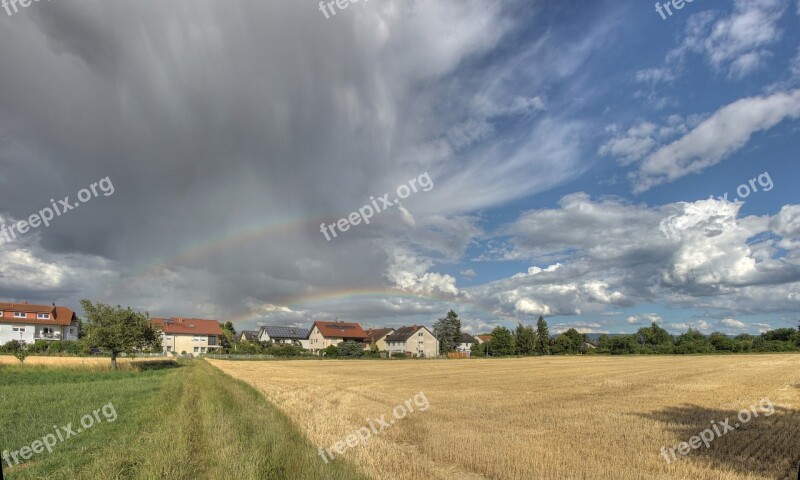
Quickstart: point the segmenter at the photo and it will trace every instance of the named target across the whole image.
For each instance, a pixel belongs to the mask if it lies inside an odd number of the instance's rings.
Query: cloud
[[[704,308],[725,315],[736,315],[788,311],[800,306],[800,256],[794,243],[800,233],[798,208],[786,207],[773,217],[740,216],[741,204],[712,199],[650,207],[610,198],[595,201],[585,194],[579,193],[562,197],[558,208],[533,210],[525,213],[502,232],[511,238],[498,259],[558,262],[546,268],[536,266],[508,278],[465,289],[473,301],[487,309],[511,316],[566,315],[596,315],[615,307],[629,307],[658,300],[673,308]],[[658,228],[666,218],[682,230],[679,238],[667,238]],[[777,250],[780,245],[792,248],[787,255]],[[634,317],[633,321],[653,321],[655,317]]]
[[[477,273],[472,269],[468,269],[460,271],[460,275],[466,278],[473,279],[477,277]]]
[[[654,313],[647,314],[642,314],[630,316],[626,320],[628,324],[635,325],[649,325],[649,324],[662,322],[663,318],[659,315]]]
[[[725,318],[720,321],[721,325],[722,325],[730,329],[740,330],[744,330],[748,327],[746,324],[740,321],[730,318]]]
[[[671,74],[655,75],[642,71],[639,77],[652,81],[672,81],[683,68],[683,64],[687,56],[691,53],[702,55],[706,61],[715,71],[726,72],[730,79],[739,79],[754,73],[762,68],[773,54],[771,48],[781,39],[782,33],[779,24],[787,5],[786,0],[736,0],[733,5],[733,11],[728,15],[721,15],[713,11],[706,11],[695,14],[690,17],[679,45],[667,54],[667,68]]]
[[[746,145],[755,133],[768,130],[787,119],[796,119],[800,117],[800,89],[787,92],[775,93],[769,96],[753,97],[742,99],[723,107],[679,139],[661,147],[646,156],[636,170],[631,176],[634,182],[634,192],[641,193],[661,184],[673,181],[684,176],[699,172],[720,162]],[[641,149],[632,152],[634,160],[640,158]],[[618,153],[609,147],[603,152]],[[627,161],[632,156],[628,151],[628,156],[623,158]]]

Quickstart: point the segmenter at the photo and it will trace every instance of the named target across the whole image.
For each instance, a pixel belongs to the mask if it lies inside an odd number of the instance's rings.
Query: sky
[[[795,0],[694,1],[676,9],[639,1],[433,0],[375,0],[326,6],[312,1],[60,0],[0,11],[0,224],[18,229],[0,240],[0,299],[66,305],[81,313],[79,299],[133,307],[155,316],[182,316],[232,321],[239,331],[265,325],[309,326],[313,320],[355,321],[366,327],[429,325],[454,308],[467,332],[478,334],[546,317],[554,334],[572,327],[587,333],[630,333],[655,321],[674,334],[691,328],[734,335],[797,326],[800,316],[800,199],[797,194],[800,104],[800,3]]]

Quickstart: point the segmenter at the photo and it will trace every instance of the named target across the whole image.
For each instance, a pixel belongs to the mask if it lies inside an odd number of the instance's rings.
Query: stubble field
[[[363,361],[209,361],[225,373],[250,383],[286,413],[315,446],[327,448],[384,414],[390,420],[394,408],[422,391],[431,406],[424,412],[418,410],[341,456],[375,478],[410,479],[571,479],[594,478],[637,479],[796,479],[800,450],[800,355],[740,355],[736,356],[638,357],[557,357],[497,360]],[[761,415],[692,452],[668,464],[661,454],[661,446],[673,447],[728,419],[733,426],[737,413],[754,405]],[[765,417],[758,403],[767,398],[774,406],[774,414]]]

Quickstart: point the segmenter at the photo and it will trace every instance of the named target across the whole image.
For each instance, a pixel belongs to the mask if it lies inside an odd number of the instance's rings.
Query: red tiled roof
[[[353,323],[330,321],[315,321],[313,325],[317,327],[324,337],[333,338],[342,338],[363,339],[367,338],[367,334],[358,323]]]
[[[487,342],[491,340],[491,335],[477,335],[476,337],[482,341],[483,342]]]
[[[222,332],[218,322],[215,320],[211,320],[187,318],[151,318],[150,322],[161,327],[163,332],[169,334],[183,334],[206,335],[214,335],[221,336]]]
[[[24,303],[14,303],[0,302],[0,312],[2,312],[2,317],[0,317],[0,323],[5,323],[47,325],[52,325],[69,326],[76,318],[75,312],[66,307],[47,305],[36,305]],[[13,318],[13,312],[19,312],[29,314],[34,314],[32,318]],[[36,319],[35,314],[45,313],[50,314],[50,319]]]

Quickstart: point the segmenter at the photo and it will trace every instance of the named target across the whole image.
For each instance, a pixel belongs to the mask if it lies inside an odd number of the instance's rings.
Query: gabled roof
[[[491,339],[491,335],[477,335],[477,338],[480,339],[481,342],[489,342]]]
[[[462,343],[471,343],[473,344],[478,343],[478,339],[468,333],[462,332]]]
[[[407,327],[402,327],[396,330],[395,333],[387,337],[386,340],[388,342],[405,342],[412,336],[416,333],[423,329],[427,330],[427,327],[414,325]]]
[[[0,319],[0,323],[20,323],[42,325],[51,325],[68,326],[74,321],[78,321],[74,311],[66,307],[47,305],[36,305],[24,303],[16,303],[0,302],[0,312],[4,312]],[[50,319],[39,319],[35,318],[17,319],[13,318],[13,313],[9,316],[7,312],[16,312],[36,314],[45,313],[50,315]]]
[[[358,323],[354,323],[330,321],[329,322],[321,321],[315,321],[313,325],[317,327],[323,336],[329,338],[338,338],[361,339],[367,338],[367,334]]]
[[[259,337],[262,331],[265,331],[270,338],[298,340],[308,339],[309,333],[308,329],[297,327],[275,326],[262,326],[259,332]]]
[[[222,332],[220,327],[218,321],[201,319],[185,318],[180,317],[178,318],[151,318],[150,322],[161,327],[163,332],[169,334],[183,334],[206,335],[214,335],[221,336]]]
[[[243,336],[246,341],[251,342],[256,342],[258,341],[259,333],[258,331],[249,331],[246,330],[239,332],[238,338],[239,336],[240,340]]]
[[[379,329],[370,329],[366,330],[367,340],[370,342],[374,341],[376,342],[385,336],[394,333],[395,330],[392,328],[381,328]]]

